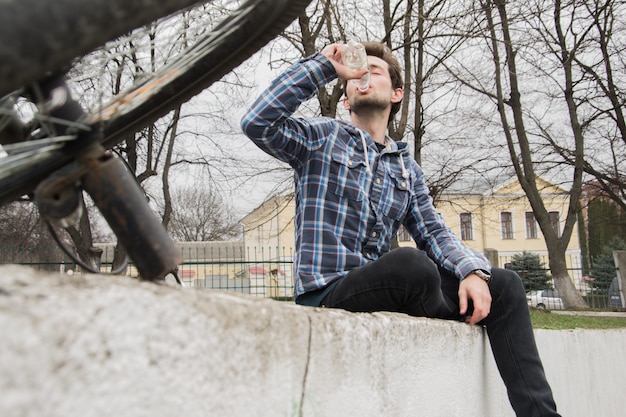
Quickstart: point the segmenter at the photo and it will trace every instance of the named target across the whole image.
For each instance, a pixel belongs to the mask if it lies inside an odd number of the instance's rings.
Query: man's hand
[[[320,53],[324,55],[328,58],[335,68],[336,71],[339,78],[346,80],[355,79],[359,79],[368,72],[366,69],[354,69],[347,66],[342,63],[343,60],[342,55],[342,49],[343,45],[339,44],[332,44],[325,47]]]
[[[463,315],[467,314],[469,300],[473,301],[473,312],[472,316],[466,318],[466,322],[473,325],[487,317],[490,311],[492,299],[487,282],[473,273],[463,279],[460,284],[458,293],[459,297],[460,314]]]

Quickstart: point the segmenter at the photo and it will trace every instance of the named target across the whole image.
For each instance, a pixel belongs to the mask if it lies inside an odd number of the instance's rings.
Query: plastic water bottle
[[[351,40],[344,46],[342,51],[343,63],[349,67],[355,69],[368,69],[367,73],[359,79],[350,80],[356,85],[359,90],[363,91],[368,90],[370,78],[369,68],[367,60],[367,54],[364,46],[360,43]]]

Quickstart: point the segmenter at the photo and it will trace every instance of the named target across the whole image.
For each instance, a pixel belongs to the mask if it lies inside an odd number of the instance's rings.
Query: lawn
[[[539,329],[561,330],[578,328],[587,329],[599,329],[626,328],[626,317],[599,317],[577,316],[563,315],[531,309],[531,317],[534,328]]]

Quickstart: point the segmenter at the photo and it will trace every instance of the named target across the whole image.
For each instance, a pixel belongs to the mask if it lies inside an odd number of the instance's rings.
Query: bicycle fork
[[[67,151],[75,155],[75,162],[58,171],[40,184],[35,191],[35,200],[43,217],[63,227],[67,227],[79,219],[81,206],[80,192],[83,188],[90,196],[106,220],[137,269],[141,278],[151,280],[162,279],[171,272],[175,275],[182,258],[174,243],[158,218],[150,208],[144,193],[134,176],[120,159],[105,149],[97,142],[85,137],[80,137],[75,144],[68,146]],[[69,91],[65,91],[68,98],[62,119],[67,120],[78,120],[83,114],[82,108],[69,97]],[[48,92],[60,88],[68,89],[63,79],[55,79],[54,88],[47,87]],[[53,116],[59,120],[61,111],[53,112]],[[62,127],[62,134],[66,134],[66,128]],[[81,145],[82,140],[90,143]]]
[[[82,187],[91,197],[105,218],[134,263],[142,278],[151,279],[159,279],[170,273],[175,273],[178,266],[182,260],[179,252],[159,220],[149,206],[143,191],[139,186],[135,178],[121,161],[110,153],[106,153],[100,158],[89,161],[89,171],[82,179]]]

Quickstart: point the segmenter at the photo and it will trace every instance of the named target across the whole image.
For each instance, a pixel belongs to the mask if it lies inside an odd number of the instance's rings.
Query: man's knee
[[[386,254],[389,258],[393,257],[395,262],[401,265],[407,266],[413,268],[428,267],[432,265],[436,267],[434,262],[429,258],[425,252],[416,248],[410,247],[400,247]]]
[[[521,278],[515,271],[499,268],[492,268],[492,285],[494,290],[508,297],[519,298],[525,298],[525,290]]]
[[[396,274],[404,276],[408,280],[413,280],[417,279],[426,280],[434,280],[438,282],[440,278],[438,269],[436,265],[428,256],[425,252],[411,247],[403,247],[393,250],[384,256],[390,256],[387,261],[397,270]]]

